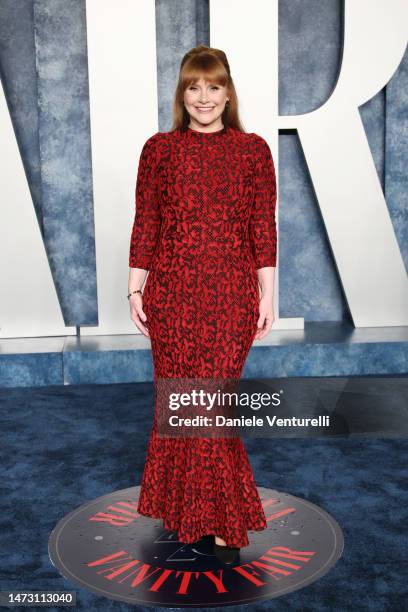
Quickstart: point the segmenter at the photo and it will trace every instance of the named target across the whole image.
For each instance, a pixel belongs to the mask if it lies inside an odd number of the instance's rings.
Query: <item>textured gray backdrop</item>
[[[93,206],[86,35],[85,0],[0,0],[0,71],[35,208],[58,292],[66,326],[97,325],[97,308]],[[306,321],[337,321],[350,319],[298,138],[295,132],[279,134],[280,317],[303,316]],[[279,110],[282,115],[308,112],[321,105],[330,94],[335,86],[341,61],[343,33],[343,0],[279,0]],[[406,171],[408,159],[408,53],[386,88],[360,109],[362,118],[406,267],[408,259],[408,180]],[[170,128],[172,99],[179,63],[183,54],[198,43],[210,44],[208,0],[156,0],[159,116],[159,130],[164,131]],[[80,253],[75,247],[78,238],[83,248]]]

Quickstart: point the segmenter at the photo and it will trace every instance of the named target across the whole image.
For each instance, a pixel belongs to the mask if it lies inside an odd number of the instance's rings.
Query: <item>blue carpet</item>
[[[77,593],[77,610],[153,610],[99,597],[66,581],[51,564],[47,548],[49,535],[58,520],[75,508],[101,495],[140,484],[145,458],[147,440],[152,422],[153,383],[133,384],[65,386],[0,389],[1,415],[1,532],[0,564],[1,590],[71,590]],[[332,611],[355,610],[403,610],[406,601],[408,492],[406,483],[407,439],[336,438],[244,439],[258,485],[291,493],[321,506],[337,520],[344,533],[345,543],[343,555],[333,569],[321,579],[301,590],[274,600],[251,604],[251,609]],[[230,608],[248,610],[247,605]],[[60,607],[49,610],[74,609]]]

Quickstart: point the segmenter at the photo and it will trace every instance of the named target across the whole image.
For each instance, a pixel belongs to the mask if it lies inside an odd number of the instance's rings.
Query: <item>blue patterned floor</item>
[[[1,415],[1,456],[0,573],[2,590],[58,590],[71,589],[77,591],[78,610],[131,610],[136,608],[114,601],[110,601],[73,586],[60,576],[49,560],[47,548],[49,534],[60,518],[86,501],[116,490],[140,484],[148,435],[152,419],[153,389],[150,382],[136,384],[63,386],[11,389],[0,389]],[[407,510],[406,465],[407,439],[335,438],[322,439],[246,439],[245,443],[258,485],[289,492],[321,506],[337,520],[343,530],[345,541],[343,556],[329,573],[308,587],[281,598],[251,606],[260,610],[311,610],[315,611],[352,610],[403,610],[406,590]]]

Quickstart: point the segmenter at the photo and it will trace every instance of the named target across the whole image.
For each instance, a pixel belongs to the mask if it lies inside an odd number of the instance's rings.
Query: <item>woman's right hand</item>
[[[150,336],[149,332],[145,324],[147,317],[146,313],[143,310],[143,306],[142,295],[139,293],[134,293],[129,299],[131,315],[131,319],[144,335],[148,337]]]

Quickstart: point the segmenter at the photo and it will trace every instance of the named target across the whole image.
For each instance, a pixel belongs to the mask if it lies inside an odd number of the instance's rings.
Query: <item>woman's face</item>
[[[186,89],[184,93],[184,102],[187,112],[189,113],[192,126],[204,126],[208,127],[211,125],[222,127],[221,116],[228,98],[226,87],[207,82],[202,76],[200,79]]]

